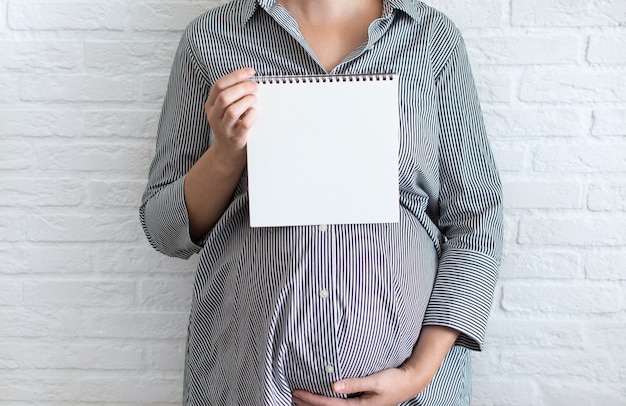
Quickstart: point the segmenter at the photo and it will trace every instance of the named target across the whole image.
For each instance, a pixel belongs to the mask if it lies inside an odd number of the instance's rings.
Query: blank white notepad
[[[396,75],[359,75],[355,76],[294,76],[253,78],[260,84],[257,96],[258,119],[249,134],[247,147],[248,161],[248,184],[251,227],[326,224],[344,224],[397,222],[399,217],[398,154],[399,119],[398,104],[398,80]]]

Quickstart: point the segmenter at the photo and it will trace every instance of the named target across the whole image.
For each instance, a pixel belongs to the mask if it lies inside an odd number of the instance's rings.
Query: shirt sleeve
[[[140,208],[140,219],[145,233],[151,245],[158,251],[170,256],[187,258],[201,250],[202,244],[191,240],[189,232],[189,220],[184,197],[184,182],[186,174],[193,165],[209,147],[210,130],[204,110],[204,103],[209,93],[209,85],[194,54],[189,39],[189,29],[181,39],[173,64],[159,123],[155,154],[149,172],[149,177]]]
[[[502,248],[502,199],[501,184],[496,166],[489,146],[481,111],[464,43],[460,35],[458,41],[436,80],[439,106],[440,142],[439,152],[440,172],[439,218],[438,225],[444,236],[440,261],[433,291],[425,316],[424,325],[440,325],[453,328],[461,332],[456,344],[475,350],[481,350],[496,283]]]

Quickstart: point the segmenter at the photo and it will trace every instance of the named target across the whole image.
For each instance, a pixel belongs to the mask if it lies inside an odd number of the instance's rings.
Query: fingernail
[[[339,392],[343,391],[345,389],[345,385],[346,384],[339,382],[335,384],[335,390]]]

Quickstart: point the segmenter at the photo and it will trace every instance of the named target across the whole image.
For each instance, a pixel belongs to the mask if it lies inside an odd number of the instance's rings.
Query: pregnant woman
[[[199,253],[188,332],[183,405],[435,405],[470,405],[470,350],[480,350],[495,287],[502,246],[501,185],[488,142],[463,40],[455,26],[442,14],[416,0],[233,0],[198,17],[186,29],[176,54],[160,122],[155,154],[139,213],[149,242],[162,253],[183,258]],[[400,148],[398,153],[399,223],[349,224],[251,228],[249,224],[246,161],[247,136],[257,117],[255,107],[257,84],[247,79],[254,75],[346,75],[396,73],[399,81]]]

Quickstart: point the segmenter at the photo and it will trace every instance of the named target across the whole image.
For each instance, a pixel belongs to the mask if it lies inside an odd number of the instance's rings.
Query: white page
[[[256,104],[258,118],[249,135],[247,148],[248,158],[248,185],[250,205],[250,221],[252,227],[327,224],[343,224],[397,222],[399,214],[398,157],[399,115],[398,110],[398,79],[338,81],[322,83],[260,84]]]

